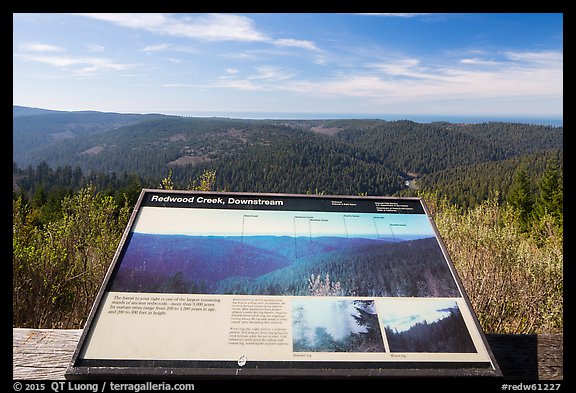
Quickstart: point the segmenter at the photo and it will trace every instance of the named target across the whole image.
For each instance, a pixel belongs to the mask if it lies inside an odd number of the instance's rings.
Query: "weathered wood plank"
[[[64,379],[64,375],[83,330],[63,330],[41,329],[13,329],[13,379],[20,379],[38,380],[47,379]]]
[[[563,336],[559,334],[521,335],[509,335],[487,334],[486,337],[490,347],[500,367],[504,377],[509,379],[536,380],[556,380],[563,379]]]
[[[486,338],[502,371],[504,379],[513,380],[563,380],[563,338],[562,334],[511,335],[487,334]],[[35,380],[50,379],[65,379],[64,375],[83,330],[20,329],[13,328],[13,379]]]
[[[541,334],[538,337],[538,365],[539,375],[545,375],[548,379],[553,380],[563,379],[563,339],[557,339],[561,335]]]

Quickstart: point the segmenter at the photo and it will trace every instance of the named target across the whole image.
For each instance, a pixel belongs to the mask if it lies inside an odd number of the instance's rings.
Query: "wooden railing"
[[[487,334],[486,338],[500,368],[505,380],[563,380],[563,336],[559,334],[513,335]],[[32,380],[38,380],[49,379],[53,380],[64,379],[64,375],[83,330],[58,330],[13,328],[13,379]]]

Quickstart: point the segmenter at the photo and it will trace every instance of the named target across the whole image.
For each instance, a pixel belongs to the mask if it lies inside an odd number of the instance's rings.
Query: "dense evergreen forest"
[[[133,233],[130,239],[112,287],[113,291],[138,292],[203,293],[253,295],[309,296],[315,292],[309,282],[310,276],[329,277],[338,288],[340,296],[411,297],[438,297],[461,296],[435,238],[427,238],[395,242],[357,238],[320,237],[315,239],[269,236],[263,236],[243,238],[211,236],[207,238],[181,235],[161,235]],[[313,243],[308,253],[293,254],[294,243],[299,241]]]
[[[515,181],[514,175],[520,171],[524,171],[529,178],[533,180],[534,184],[530,186],[529,190],[533,195],[537,194],[536,184],[545,172],[547,167],[551,163],[558,163],[559,171],[563,173],[563,149],[557,149],[552,150],[516,156],[500,161],[491,161],[447,169],[420,176],[414,183],[417,189],[437,192],[458,205],[466,207],[471,207],[487,199],[494,193],[498,193],[501,201],[505,201],[511,187]],[[409,190],[404,190],[399,193],[404,196],[414,194]]]
[[[422,296],[460,296],[435,239],[420,239],[393,244],[381,244],[345,249],[344,251],[321,254],[302,258],[290,266],[261,276],[252,280],[241,278],[230,279],[221,281],[218,288],[221,293],[247,293],[291,295],[308,295],[313,291],[307,283],[307,278],[312,276],[327,277],[339,288],[339,296]]]
[[[85,116],[104,116],[98,113],[67,113],[15,107],[13,135],[13,325],[21,327],[82,328],[142,187],[263,192],[420,196],[425,198],[484,329],[489,332],[526,333],[563,330],[563,128],[512,123],[456,124],[442,122],[422,124],[409,121],[357,120],[315,120],[297,121],[181,118],[176,116],[107,114],[109,125],[92,128]],[[322,278],[312,290],[340,294],[342,284],[351,289],[358,283],[330,280],[318,269],[316,278]]]
[[[33,157],[39,149],[45,146],[51,146],[67,140],[92,135],[142,121],[146,119],[162,117],[161,115],[147,114],[149,115],[133,114],[107,113],[92,111],[69,112],[45,110],[32,108],[13,106],[13,155],[15,159],[23,155],[29,154]]]
[[[120,175],[92,171],[84,172],[77,166],[73,168],[68,165],[53,169],[46,162],[42,162],[35,168],[29,167],[24,170],[13,164],[13,194],[15,198],[20,197],[22,201],[39,210],[40,214],[36,217],[37,223],[47,223],[54,219],[62,216],[61,204],[64,198],[70,197],[80,190],[86,187],[93,187],[97,191],[112,197],[119,206],[126,203],[130,206],[134,206],[142,188],[157,188],[160,183],[145,179],[135,174],[124,173]]]
[[[563,128],[513,123],[456,124],[444,122],[420,123],[409,121],[359,120],[251,120],[216,118],[191,118],[174,116],[114,114],[93,112],[35,112],[27,117],[25,108],[18,108],[14,123],[14,163],[24,170],[14,172],[19,182],[36,167],[44,162],[51,168],[79,167],[85,173],[100,173],[118,177],[135,175],[156,183],[170,173],[176,188],[184,188],[206,171],[216,172],[216,188],[231,191],[297,193],[323,192],[327,194],[414,195],[413,189],[441,192],[457,204],[471,206],[485,199],[496,188],[504,200],[513,175],[519,164],[529,163],[530,177],[537,178],[543,173],[546,161],[554,156],[562,168]]]
[[[449,310],[449,314],[445,317],[437,321],[429,322],[425,320],[416,323],[407,330],[399,332],[392,327],[386,326],[385,331],[390,347],[390,352],[434,352],[457,353],[472,353],[477,351],[469,335],[460,311],[458,307],[454,307]]]

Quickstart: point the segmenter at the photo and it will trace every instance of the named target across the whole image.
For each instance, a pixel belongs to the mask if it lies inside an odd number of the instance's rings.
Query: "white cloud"
[[[394,17],[410,18],[418,16],[429,15],[431,14],[429,13],[359,13],[356,15],[373,16]]]
[[[514,51],[508,51],[504,53],[510,60],[522,62],[527,63],[538,64],[561,68],[563,63],[563,53],[556,51],[544,51],[532,52],[526,51],[522,52]]]
[[[97,44],[86,44],[87,47],[90,52],[100,52],[104,51],[105,47],[101,45]]]
[[[39,43],[27,43],[19,46],[20,51],[37,52],[60,52],[64,51],[64,49],[60,47],[52,45]]]
[[[221,79],[214,87],[224,88],[231,89],[247,91],[264,90],[268,88],[268,87],[260,84],[256,84],[249,80],[229,79]]]
[[[224,14],[211,14],[195,18],[187,18],[184,23],[176,20],[171,20],[170,26],[167,30],[168,34],[213,41],[227,40],[240,41],[264,41],[268,39],[266,35],[256,30],[254,24],[253,20],[243,16]]]
[[[117,63],[107,58],[83,57],[57,56],[21,55],[17,56],[26,60],[38,62],[61,68],[77,66],[73,71],[78,74],[87,74],[102,71],[119,71],[126,70],[133,67],[134,65]]]
[[[281,47],[296,47],[309,50],[316,51],[320,51],[312,41],[305,40],[287,39],[277,39],[273,41],[274,44]]]
[[[275,81],[291,79],[294,75],[294,74],[278,67],[263,66],[257,68],[257,74],[249,77],[248,79],[253,80],[261,79],[270,80],[275,80]]]
[[[500,64],[499,62],[492,60],[486,60],[479,58],[464,58],[460,60],[459,61],[460,64],[477,65],[486,66],[495,66]]]
[[[226,75],[222,75],[218,77],[218,79],[223,80],[227,80],[235,79],[237,74],[240,72],[238,69],[232,68],[228,68],[224,71],[226,71]]]
[[[198,16],[189,16],[177,18],[167,14],[113,13],[115,14],[99,13],[94,14],[76,14],[83,16],[116,24],[123,27],[146,30],[156,34],[188,38],[206,41],[228,41],[265,42],[280,47],[296,47],[313,51],[320,51],[312,41],[287,38],[275,39],[257,29],[253,20],[244,16],[229,14],[209,14]],[[158,50],[153,45],[146,50]]]
[[[112,14],[97,13],[95,14],[77,14],[87,17],[113,23],[124,27],[147,30],[156,34],[197,39],[209,41],[267,41],[268,37],[255,29],[253,21],[247,17],[228,14],[209,14],[195,17],[175,18],[167,14],[116,13]]]
[[[144,13],[83,13],[78,15],[113,23],[126,27],[146,29],[150,30],[157,29],[167,23],[167,18],[164,14]]]
[[[383,311],[380,314],[384,324],[389,327],[398,331],[398,332],[407,330],[415,324],[424,322],[432,323],[448,316],[451,308],[457,307],[456,302],[451,300],[436,300],[426,299],[425,301],[399,300],[387,300],[381,303]]]
[[[399,59],[395,59],[389,62],[374,64],[370,66],[386,74],[394,76],[412,76],[412,77],[420,75],[417,68],[420,63],[420,59],[410,58],[403,58]]]
[[[503,53],[503,59],[498,61],[493,58],[489,60],[484,59],[480,57],[464,58],[459,61],[462,64],[485,66],[511,67],[518,66],[522,67],[539,68],[543,67],[547,68],[561,70],[563,63],[563,53],[556,51],[526,51],[522,52],[514,51],[507,51]]]
[[[142,50],[144,52],[149,52],[164,51],[170,49],[172,46],[169,44],[155,44],[151,45],[148,45],[140,50]]]
[[[326,65],[328,64],[328,60],[326,56],[322,54],[318,55],[313,58],[313,63],[319,65]]]
[[[270,67],[260,67],[257,74],[244,80],[229,81],[217,86],[235,89],[250,90],[287,91],[311,97],[329,98],[346,97],[365,98],[380,105],[395,105],[399,103],[418,103],[429,102],[433,104],[443,101],[496,103],[503,99],[508,100],[524,101],[541,97],[558,101],[562,101],[563,81],[562,56],[561,52],[506,52],[507,60],[499,61],[488,61],[477,59],[463,59],[454,63],[425,65],[419,58],[403,58],[386,62],[368,64],[363,67],[338,71],[321,79],[296,79],[294,74],[282,69]]]
[[[198,87],[198,86],[194,84],[180,83],[172,83],[168,84],[165,84],[161,85],[162,87],[169,88],[193,88]]]
[[[263,66],[256,68],[256,73],[244,79],[237,78],[236,75],[239,71],[235,69],[226,69],[228,75],[220,76],[216,85],[206,87],[230,88],[229,89],[257,91],[255,90],[268,91],[291,90],[281,83],[294,77],[294,73],[279,67]]]

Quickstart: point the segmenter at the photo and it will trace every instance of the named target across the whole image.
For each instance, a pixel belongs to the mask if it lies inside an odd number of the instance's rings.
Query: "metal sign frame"
[[[350,377],[455,376],[498,377],[502,375],[424,200],[417,198],[217,192],[143,189],[100,289],[66,373],[66,379],[98,378],[277,377]]]

